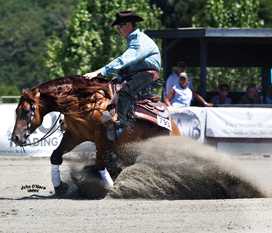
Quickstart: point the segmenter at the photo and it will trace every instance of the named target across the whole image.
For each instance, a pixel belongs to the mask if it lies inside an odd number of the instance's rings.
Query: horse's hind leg
[[[96,154],[96,166],[101,177],[106,187],[111,188],[113,185],[113,181],[106,167],[107,167],[106,159],[107,155],[109,152],[110,146],[106,143],[105,142],[105,135],[101,134],[102,130],[100,129],[101,130],[97,130],[95,136]]]
[[[54,187],[55,193],[55,194],[59,195],[65,192],[68,188],[66,184],[64,184],[61,180],[59,166],[62,164],[63,160],[62,155],[72,150],[75,146],[79,144],[79,142],[68,133],[66,132],[63,136],[63,137],[59,145],[53,152],[50,158],[51,164],[51,179]]]

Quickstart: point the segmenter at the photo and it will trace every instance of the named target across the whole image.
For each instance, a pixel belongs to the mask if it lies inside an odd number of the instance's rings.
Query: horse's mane
[[[110,99],[111,93],[110,95],[109,81],[101,78],[88,79],[83,76],[67,76],[45,82],[31,89],[32,93],[36,89],[40,90],[41,98],[45,102],[55,102],[59,105],[65,106],[65,108],[70,108],[68,109],[74,111],[78,108],[82,108],[85,107],[87,103],[90,103],[90,99],[92,95],[98,91],[102,90],[106,97]]]
[[[52,92],[57,92],[54,94],[60,94],[64,95],[63,91],[64,93],[69,92],[69,94],[84,94],[82,93],[91,94],[96,91],[99,90],[103,90],[107,92],[109,92],[108,81],[102,78],[88,79],[83,76],[67,76],[52,80],[51,80],[41,84],[40,85],[33,88],[37,88],[39,89],[41,93],[45,93],[50,92],[53,94]]]

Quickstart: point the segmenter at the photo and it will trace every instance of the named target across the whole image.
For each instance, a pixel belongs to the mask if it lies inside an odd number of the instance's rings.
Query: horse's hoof
[[[67,192],[68,188],[68,184],[63,182],[61,182],[61,183],[58,187],[54,187],[56,197],[57,196],[61,196],[65,194]]]

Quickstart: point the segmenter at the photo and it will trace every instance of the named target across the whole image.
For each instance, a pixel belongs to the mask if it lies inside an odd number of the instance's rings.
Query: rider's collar
[[[136,29],[130,33],[127,38],[129,40],[130,40],[140,32],[140,29]]]

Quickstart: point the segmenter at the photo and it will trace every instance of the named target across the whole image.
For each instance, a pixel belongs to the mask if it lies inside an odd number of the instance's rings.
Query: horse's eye
[[[29,112],[30,111],[26,109],[22,109],[22,113],[23,115],[27,115]]]
[[[19,110],[18,110],[17,114],[19,119],[21,119],[24,120],[22,119],[27,120],[28,119],[30,111],[26,109],[21,109]]]

